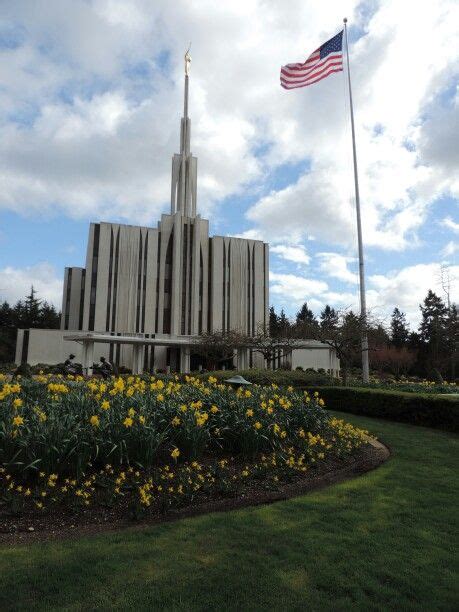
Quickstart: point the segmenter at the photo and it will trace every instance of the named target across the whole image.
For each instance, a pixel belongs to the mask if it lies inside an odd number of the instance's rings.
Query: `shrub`
[[[332,380],[336,383],[327,373],[320,373],[312,369],[305,372],[301,370],[288,371],[282,370],[250,369],[235,372],[233,371],[218,371],[210,373],[219,381],[223,381],[237,374],[242,375],[248,381],[262,386],[274,384],[281,386],[291,386],[295,388],[303,388],[309,386],[322,386],[329,385]],[[209,373],[197,375],[199,379],[208,379]]]
[[[317,389],[329,409],[380,418],[456,432],[459,431],[459,402],[457,398],[444,395],[434,395],[362,388],[336,387],[310,387],[310,391]]]
[[[396,391],[419,393],[442,394],[454,394],[458,393],[458,388],[456,383],[443,381],[441,384],[434,381],[423,380],[419,379],[415,380],[409,380],[403,377],[399,380],[390,379],[382,380],[374,378],[368,383],[364,383],[359,379],[352,379],[348,381],[348,386],[376,389],[384,389]]]

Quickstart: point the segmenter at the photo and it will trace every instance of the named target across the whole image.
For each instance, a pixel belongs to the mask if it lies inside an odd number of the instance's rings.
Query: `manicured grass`
[[[382,467],[357,479],[299,498],[265,507],[199,517],[139,530],[88,538],[75,542],[63,542],[0,548],[0,610],[71,610],[91,609],[244,610],[457,610],[458,594],[458,563],[455,551],[458,547],[458,437],[441,431],[353,416],[346,414],[344,418],[375,433],[392,448],[393,457]]]

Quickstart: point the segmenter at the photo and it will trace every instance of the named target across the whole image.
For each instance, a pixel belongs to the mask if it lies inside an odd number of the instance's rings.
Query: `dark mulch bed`
[[[389,458],[390,454],[388,448],[379,442],[372,440],[366,447],[344,460],[329,460],[303,473],[298,473],[294,480],[286,484],[279,483],[275,490],[267,488],[263,482],[251,482],[238,497],[224,497],[220,494],[213,497],[199,496],[194,503],[179,509],[170,509],[166,513],[153,510],[139,520],[129,517],[127,505],[119,504],[112,508],[95,506],[84,509],[74,509],[66,507],[56,507],[43,514],[32,513],[15,516],[0,513],[0,544],[30,543],[40,541],[71,539],[77,539],[82,536],[91,535],[128,528],[140,528],[150,525],[208,513],[226,511],[284,500],[363,474],[379,466]]]

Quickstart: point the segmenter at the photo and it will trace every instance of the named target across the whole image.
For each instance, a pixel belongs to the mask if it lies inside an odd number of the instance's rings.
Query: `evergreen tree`
[[[0,304],[0,327],[8,327],[12,325],[11,316],[12,310],[8,302],[4,300],[4,302]]]
[[[348,326],[350,328],[356,328],[356,329],[360,327],[360,317],[351,310],[350,310],[344,314],[343,320],[343,324],[344,326]]]
[[[49,304],[45,301],[41,306],[39,317],[39,327],[46,329],[54,329],[59,328],[60,324],[60,313],[57,312],[54,306]]]
[[[322,329],[335,329],[339,322],[339,316],[335,309],[331,307],[327,304],[323,310],[320,315],[320,325]]]
[[[282,308],[278,319],[279,327],[279,333],[281,336],[286,334],[290,328],[290,322],[287,317],[283,309]]]
[[[367,325],[367,331],[370,347],[371,348],[384,347],[388,345],[390,340],[389,336],[386,330],[382,324],[378,324],[374,325]]]
[[[24,317],[23,324],[25,328],[40,327],[41,301],[35,297],[36,293],[32,285],[30,294],[25,298],[24,305]]]
[[[19,300],[12,308],[7,301],[0,303],[0,362],[9,363],[14,361],[16,340],[17,332],[17,328],[27,329],[31,327],[39,328],[56,329],[60,327],[60,315],[52,305],[37,299],[36,292],[32,286],[30,294],[26,297],[24,301]]]
[[[449,363],[449,377],[451,381],[454,381],[456,377],[456,370],[458,358],[459,330],[459,324],[458,313],[456,304],[453,303],[448,310],[446,320],[446,340]]]
[[[410,333],[405,314],[395,307],[392,314],[391,321],[391,341],[392,345],[398,348],[401,348],[407,344]]]
[[[442,299],[433,292],[430,289],[423,303],[420,307],[422,317],[419,329],[419,333],[421,345],[420,355],[421,361],[428,375],[432,375],[438,378],[439,372],[444,364],[445,359],[447,355],[447,342],[446,325],[448,310]]]
[[[11,323],[13,327],[24,328],[26,320],[25,307],[23,302],[20,299],[14,306],[11,313]]]
[[[429,344],[435,342],[439,339],[444,337],[445,326],[447,315],[447,308],[442,299],[433,292],[429,290],[424,302],[420,307],[422,318],[419,328],[421,341]]]
[[[296,315],[296,322],[299,326],[304,323],[309,324],[317,323],[314,313],[308,307],[306,301]]]
[[[272,337],[277,337],[279,332],[279,318],[275,311],[274,307],[272,305],[269,310],[269,335]]]
[[[408,338],[408,346],[410,350],[417,350],[420,346],[421,343],[420,336],[417,332],[410,332]]]

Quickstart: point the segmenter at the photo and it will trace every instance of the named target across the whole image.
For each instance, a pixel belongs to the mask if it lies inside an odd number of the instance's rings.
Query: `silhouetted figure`
[[[75,375],[82,374],[82,368],[81,364],[73,362],[75,355],[71,354],[68,357],[65,361],[63,365],[63,373],[66,375]]]
[[[99,369],[104,379],[111,377],[113,374],[113,367],[111,363],[104,358],[106,357],[101,356],[100,359],[101,364],[100,365]]]

